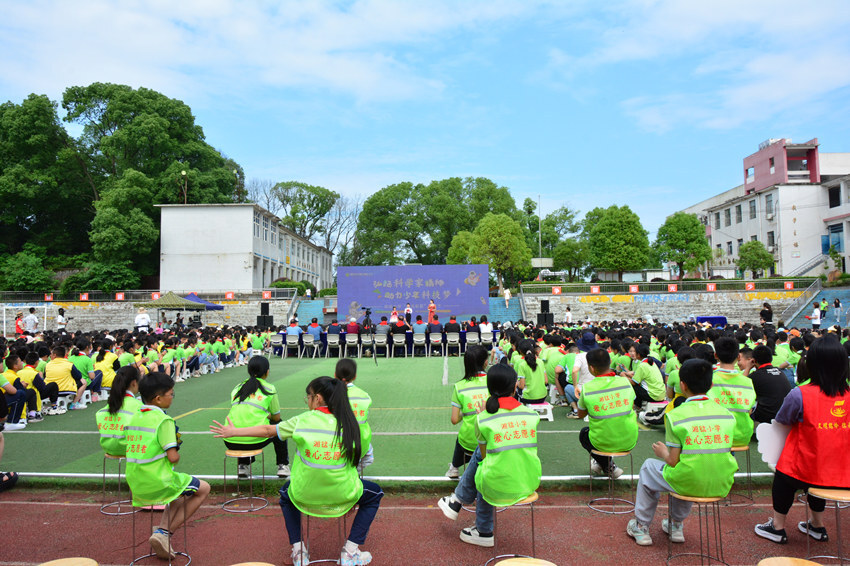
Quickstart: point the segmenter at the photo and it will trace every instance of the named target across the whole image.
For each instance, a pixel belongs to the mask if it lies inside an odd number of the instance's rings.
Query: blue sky
[[[564,204],[583,212],[595,207],[629,203],[652,234],[670,213],[743,182],[742,159],[769,137],[819,138],[822,152],[850,152],[850,10],[845,1],[723,0],[704,2],[666,0],[580,1],[458,1],[240,2],[225,0],[78,2],[0,0],[0,100],[19,102],[32,91],[59,100],[65,87],[100,81],[150,87],[189,104],[210,143],[243,165],[248,179],[295,180],[321,185],[346,195],[368,195],[385,186],[402,181],[427,182],[452,176],[484,176],[510,188],[517,202],[541,195],[544,214]]]

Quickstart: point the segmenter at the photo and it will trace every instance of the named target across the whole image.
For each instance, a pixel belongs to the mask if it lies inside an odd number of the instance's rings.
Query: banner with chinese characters
[[[337,272],[338,284],[338,305],[340,318],[355,317],[362,321],[364,307],[371,308],[373,321],[377,323],[381,316],[389,316],[394,306],[403,315],[406,304],[410,303],[413,313],[413,321],[419,314],[427,322],[429,301],[434,301],[440,321],[448,320],[448,314],[464,314],[478,316],[489,313],[489,271],[487,265],[474,264],[470,265],[397,266],[339,267]]]

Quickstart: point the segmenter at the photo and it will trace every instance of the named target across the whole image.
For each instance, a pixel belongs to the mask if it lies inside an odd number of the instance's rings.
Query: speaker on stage
[[[545,326],[554,326],[554,313],[542,312],[537,314],[537,321],[538,325]]]
[[[540,301],[541,313],[549,313],[549,300],[542,300]]]
[[[259,315],[257,318],[257,326],[263,328],[268,328],[274,326],[274,317],[270,315]]]
[[[261,302],[260,305],[260,314],[264,316],[268,316],[269,314],[269,303],[265,302]]]

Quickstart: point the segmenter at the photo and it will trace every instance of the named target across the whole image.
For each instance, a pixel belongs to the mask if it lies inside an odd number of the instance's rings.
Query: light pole
[[[539,233],[539,252],[538,257],[542,258],[542,216],[541,201],[541,197],[542,196],[538,195],[538,213],[539,229],[538,227]]]
[[[181,177],[177,179],[184,197],[184,204],[187,204],[188,196],[188,181],[187,172],[184,170],[181,171]]]

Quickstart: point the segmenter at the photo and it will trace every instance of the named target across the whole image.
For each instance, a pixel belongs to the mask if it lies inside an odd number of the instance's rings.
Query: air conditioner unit
[[[770,246],[766,246],[768,247],[766,248],[768,252],[773,253],[775,250],[775,246],[771,245]]]
[[[769,221],[773,221],[774,219],[774,214],[768,214],[766,218],[768,222]]]

